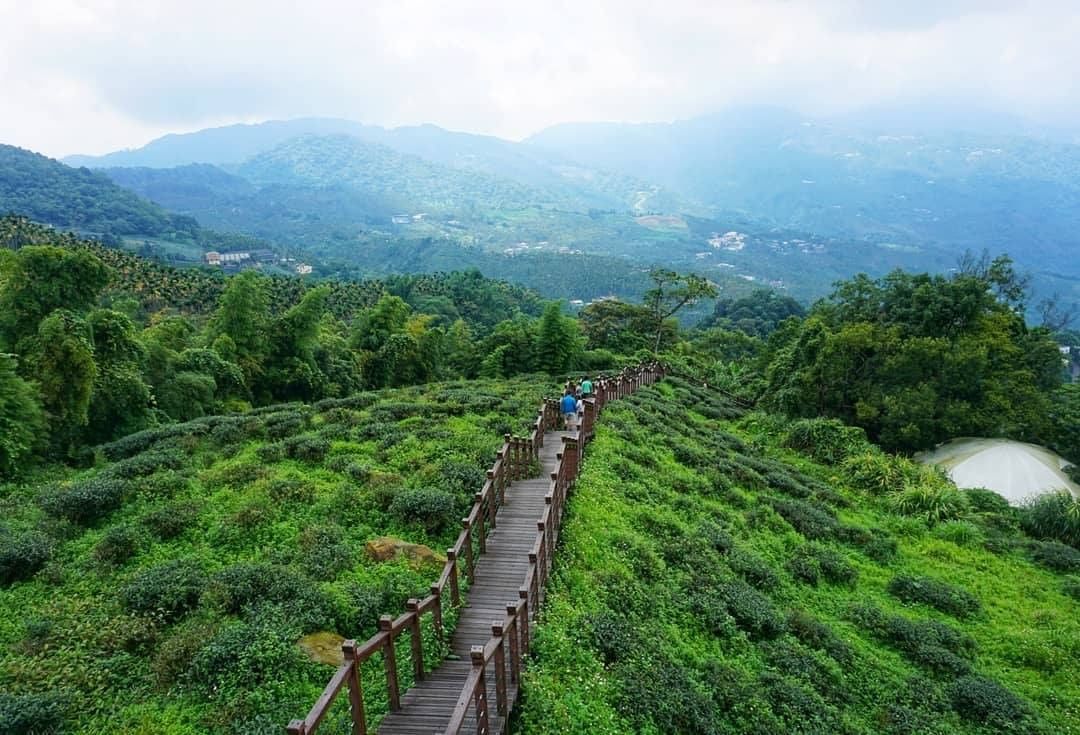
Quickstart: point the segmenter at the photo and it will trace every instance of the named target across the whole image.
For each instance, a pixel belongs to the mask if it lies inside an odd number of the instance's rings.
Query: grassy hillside
[[[61,227],[126,235],[195,234],[199,226],[190,218],[174,216],[113,182],[105,175],[85,169],[75,169],[33,152],[7,145],[0,145],[0,215],[13,212]]]
[[[400,612],[407,597],[423,596],[442,564],[405,558],[377,563],[365,551],[366,542],[386,534],[442,551],[457,537],[459,522],[506,432],[523,432],[533,418],[542,393],[556,389],[544,378],[509,381],[436,384],[422,388],[363,394],[317,404],[269,407],[246,415],[213,417],[136,434],[100,448],[95,467],[81,471],[48,471],[24,484],[0,487],[0,731],[95,733],[277,733],[290,718],[306,711],[326,683],[333,667],[309,660],[296,645],[302,635],[322,630],[362,639],[374,632],[378,614]],[[379,688],[371,682],[365,698],[378,709]],[[383,663],[372,661],[373,677]]]
[[[671,379],[607,409],[572,499],[527,681],[520,731],[531,735],[550,733],[1078,733],[1080,724],[1080,551],[1061,544],[1032,540],[1017,530],[1023,516],[990,492],[960,493],[932,473],[873,451],[855,431],[821,420],[788,424],[761,414],[741,415],[712,393]]]

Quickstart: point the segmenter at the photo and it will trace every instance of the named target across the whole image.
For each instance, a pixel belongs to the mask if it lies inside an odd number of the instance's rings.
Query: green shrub
[[[979,676],[967,676],[957,680],[950,688],[950,696],[954,709],[962,718],[993,728],[998,732],[1015,733],[1030,732],[1021,728],[1032,720],[1033,714],[1028,703],[992,679]]]
[[[140,549],[146,540],[140,528],[133,525],[123,524],[111,527],[106,531],[102,538],[94,548],[93,555],[100,562],[115,565],[121,565],[134,556]]]
[[[265,683],[275,681],[285,672],[293,669],[302,663],[302,654],[295,644],[299,631],[280,614],[269,612],[248,621],[238,621],[227,624],[194,655],[183,679],[194,690],[213,700],[231,704],[234,709],[245,710],[245,698]]]
[[[618,615],[608,610],[588,616],[584,623],[589,633],[589,639],[591,646],[601,657],[605,664],[610,665],[631,656],[640,645],[640,641],[634,626],[623,616]]]
[[[1065,579],[1062,585],[1062,593],[1080,603],[1080,576],[1070,576]]]
[[[0,532],[0,586],[6,586],[15,582],[28,579],[44,566],[51,556],[52,546],[49,537],[37,532],[30,531],[16,535]]]
[[[205,435],[209,430],[209,425],[204,423],[192,422],[184,424],[175,424],[143,430],[101,446],[102,453],[113,462],[141,453],[160,441],[188,435]]]
[[[275,463],[281,461],[285,456],[285,447],[283,442],[273,442],[259,445],[256,450],[256,454],[261,461],[265,463]]]
[[[177,620],[196,607],[207,580],[206,576],[198,564],[189,559],[178,559],[163,563],[140,572],[120,590],[120,598],[126,609],[132,612],[153,616],[167,622]]]
[[[77,481],[65,487],[61,486],[45,491],[39,499],[39,503],[44,511],[50,515],[84,525],[92,524],[105,516],[120,506],[129,491],[127,483],[122,480],[99,475],[94,477]]]
[[[311,483],[295,478],[280,478],[271,481],[267,487],[267,493],[272,500],[279,503],[300,503],[307,504],[313,501],[315,496],[315,488]]]
[[[384,614],[391,610],[392,605],[385,590],[376,586],[355,584],[346,588],[346,594],[348,609],[342,621],[342,628],[359,637],[367,637],[376,631],[379,619]]]
[[[170,540],[180,535],[195,522],[199,514],[199,508],[194,502],[188,501],[170,503],[151,510],[142,516],[141,521],[145,526],[161,540]]]
[[[869,558],[880,564],[885,565],[891,562],[896,556],[898,552],[898,543],[896,539],[888,535],[883,531],[875,530],[870,541],[861,547],[862,552]]]
[[[206,587],[205,599],[206,604],[218,607],[231,614],[243,614],[248,617],[259,613],[264,607],[271,606],[286,612],[296,626],[307,632],[331,625],[335,616],[333,606],[312,580],[287,567],[265,563],[244,562],[229,567],[217,573]]]
[[[963,491],[967,497],[973,512],[981,514],[1015,515],[1015,510],[1003,496],[991,490],[982,488],[970,488]]]
[[[710,521],[704,521],[698,527],[695,535],[702,540],[712,549],[722,554],[726,554],[734,548],[735,544],[734,540],[730,534],[722,527],[717,523]]]
[[[842,469],[851,485],[857,489],[873,495],[882,495],[901,490],[908,478],[909,472],[904,460],[877,450],[867,450],[846,457],[842,463]]]
[[[216,632],[216,628],[201,621],[191,620],[179,624],[165,640],[156,647],[151,662],[151,667],[158,685],[163,688],[167,688],[178,682],[190,665],[195,655]]]
[[[1040,496],[1031,501],[1021,509],[1021,527],[1030,535],[1039,539],[1058,541],[1080,549],[1080,500],[1074,499],[1067,490]]]
[[[865,433],[862,429],[846,425],[837,419],[812,418],[797,420],[790,425],[783,440],[783,445],[797,450],[820,462],[831,464],[839,463],[856,452],[865,451],[869,445]]]
[[[817,733],[833,733],[838,731],[840,724],[839,715],[835,707],[825,702],[819,694],[810,686],[800,681],[771,672],[765,672],[758,683],[771,711],[786,725],[784,732]]]
[[[342,571],[350,567],[355,562],[355,556],[341,528],[336,526],[320,526],[305,527],[299,538],[299,546],[302,552],[302,563],[306,571],[316,579],[327,580],[333,579]]]
[[[321,462],[329,451],[331,442],[325,438],[314,435],[304,435],[289,438],[284,441],[284,451],[286,456],[292,459],[307,462]]]
[[[763,639],[774,637],[783,632],[785,623],[783,619],[767,596],[740,580],[736,580],[721,585],[719,589],[721,598],[727,610],[738,626],[754,638]]]
[[[29,694],[17,695],[0,692],[0,731],[6,735],[50,735],[61,732],[64,728],[65,713],[68,707],[67,698],[55,692],[41,692]]]
[[[1080,550],[1055,541],[1047,542],[1034,542],[1031,552],[1032,557],[1036,562],[1049,569],[1059,572],[1080,572]]]
[[[789,569],[797,580],[816,586],[820,577],[824,577],[827,581],[837,584],[853,584],[858,576],[856,568],[850,564],[841,553],[819,544],[805,544],[798,549],[795,555],[789,562]]]
[[[887,588],[889,593],[904,602],[927,604],[941,611],[959,618],[965,618],[980,612],[981,605],[977,597],[962,588],[951,585],[926,577],[916,577],[901,575],[892,579]]]
[[[139,495],[144,498],[169,498],[187,492],[191,487],[191,481],[189,477],[176,471],[164,471],[147,476],[137,480],[135,484]]]
[[[787,630],[805,645],[813,649],[822,650],[835,660],[841,663],[848,663],[852,657],[851,648],[826,625],[818,620],[808,613],[800,610],[793,610],[788,615],[786,623]]]
[[[398,491],[389,505],[389,512],[406,523],[417,522],[430,533],[436,533],[454,525],[458,518],[457,502],[453,495],[445,491],[431,488],[408,488]]]
[[[769,591],[775,589],[779,582],[779,578],[769,563],[760,557],[751,553],[739,550],[735,550],[727,556],[727,561],[733,571],[754,587],[763,591]]]
[[[894,509],[901,514],[921,518],[931,525],[941,522],[959,519],[968,511],[967,498],[962,492],[953,486],[943,482],[930,484],[923,483],[909,486],[902,491],[892,496],[892,504]]]
[[[162,470],[179,470],[187,464],[187,459],[184,454],[177,450],[151,449],[130,458],[114,463],[105,470],[107,474],[127,479],[146,476]]]
[[[702,692],[688,669],[666,658],[654,658],[646,662],[628,661],[616,666],[616,680],[618,684],[616,703],[617,709],[634,723],[636,731],[667,733],[682,733],[686,735],[706,735],[716,731],[716,713],[712,700]]]
[[[840,527],[839,523],[829,511],[821,506],[803,501],[788,499],[772,499],[771,506],[797,531],[807,538],[813,540],[829,539],[835,537]]]
[[[968,521],[958,520],[942,523],[935,527],[933,535],[937,538],[948,541],[962,547],[974,548],[982,545],[985,540],[984,534],[977,525]]]

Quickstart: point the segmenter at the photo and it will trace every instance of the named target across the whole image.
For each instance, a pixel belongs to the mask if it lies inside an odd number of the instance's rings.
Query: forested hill
[[[102,173],[67,166],[47,157],[14,146],[0,145],[0,214],[17,213],[60,227],[99,233],[152,236],[179,233],[190,236],[197,232],[198,224],[190,217],[174,215],[116,184]]]

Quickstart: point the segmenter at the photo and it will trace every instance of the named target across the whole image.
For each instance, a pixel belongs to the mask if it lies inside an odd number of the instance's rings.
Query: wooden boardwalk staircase
[[[501,734],[517,698],[520,676],[529,647],[532,621],[538,613],[557,541],[566,498],[578,473],[584,446],[591,437],[596,417],[605,404],[663,377],[662,367],[649,363],[595,383],[595,398],[587,400],[579,432],[561,431],[558,401],[545,400],[528,438],[507,436],[482,490],[478,492],[455,545],[447,550],[447,564],[424,600],[409,600],[403,615],[381,617],[379,633],[362,644],[347,640],[343,645],[345,660],[305,719],[292,721],[285,730],[290,735],[313,735],[341,691],[348,691],[353,735],[369,733],[359,672],[364,662],[380,653],[383,659],[390,711],[378,726],[379,735]],[[451,655],[432,671],[425,670],[421,621],[429,613],[436,636],[443,641],[443,615],[450,605],[458,610],[457,626],[447,642]],[[402,695],[399,685],[398,638],[407,634],[414,684]],[[461,595],[461,575],[468,579],[467,595]]]

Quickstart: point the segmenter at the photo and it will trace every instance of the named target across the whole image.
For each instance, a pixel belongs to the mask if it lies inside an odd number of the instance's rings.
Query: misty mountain
[[[117,151],[102,156],[74,155],[62,159],[68,165],[95,168],[128,166],[161,168],[181,166],[196,163],[206,163],[218,165],[237,163],[298,136],[308,135],[357,134],[365,126],[352,121],[328,118],[302,118],[291,120],[277,120],[254,124],[238,124],[179,134],[168,134],[136,149]]]
[[[113,182],[107,175],[84,168],[73,168],[45,156],[13,146],[0,145],[0,213],[17,213],[47,224],[86,232],[151,236],[176,233],[193,234],[199,227],[190,217],[176,216]]]
[[[1080,246],[1080,146],[1023,137],[965,133],[911,134],[902,127],[859,130],[811,120],[787,111],[767,108],[739,108],[725,114],[666,124],[585,123],[554,126],[526,140],[528,145],[593,166],[645,177],[707,206],[714,216],[738,211],[802,231],[899,248],[937,247],[956,254],[967,248],[1007,251],[1026,266],[1080,276],[1080,261],[1074,257]]]

